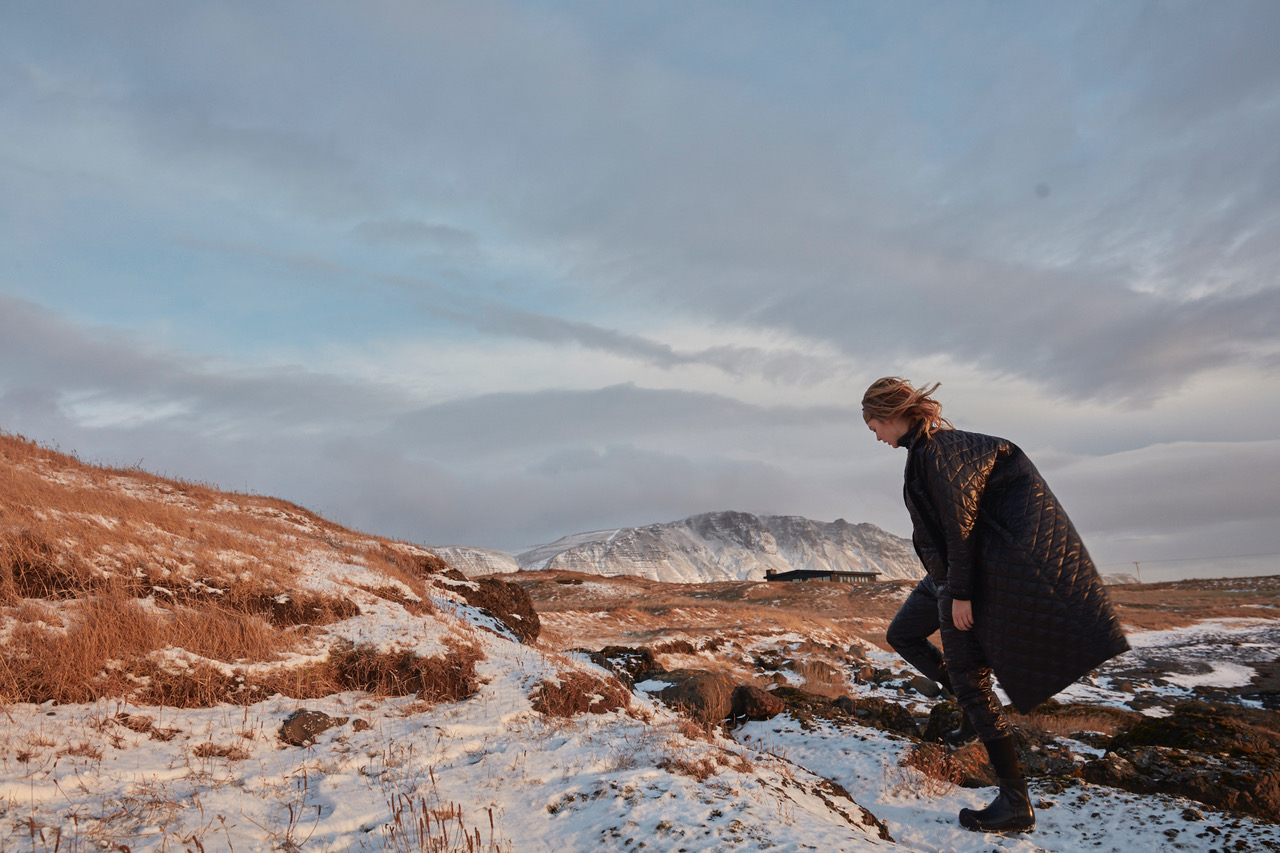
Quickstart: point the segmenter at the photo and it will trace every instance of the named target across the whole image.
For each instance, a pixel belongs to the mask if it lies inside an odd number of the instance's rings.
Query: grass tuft
[[[530,697],[533,709],[547,716],[567,718],[585,713],[602,714],[621,708],[631,709],[631,694],[617,677],[601,679],[580,671],[562,671],[554,678],[541,681],[532,690]]]

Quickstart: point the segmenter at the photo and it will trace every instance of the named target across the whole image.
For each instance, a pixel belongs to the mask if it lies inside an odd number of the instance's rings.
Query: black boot
[[[1013,779],[1000,778],[999,791],[994,801],[982,810],[962,809],[959,814],[959,822],[964,828],[974,831],[997,833],[1030,831],[1035,825],[1035,817],[1030,802],[1025,778]]]
[[[962,709],[961,714],[960,726],[956,729],[945,733],[942,737],[942,742],[946,745],[952,747],[961,747],[976,738],[977,734],[967,714]]]

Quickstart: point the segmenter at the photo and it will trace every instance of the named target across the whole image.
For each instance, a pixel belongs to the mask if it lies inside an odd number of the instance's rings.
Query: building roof
[[[845,577],[861,579],[875,579],[881,573],[874,571],[833,570],[812,570],[803,569],[784,572],[776,572],[771,570],[766,572],[766,581],[798,581],[837,577]]]

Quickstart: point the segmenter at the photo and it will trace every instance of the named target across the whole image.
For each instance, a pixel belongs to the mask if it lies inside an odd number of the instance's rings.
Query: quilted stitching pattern
[[[1004,439],[956,430],[943,430],[927,439],[910,435],[904,493],[913,524],[917,552],[935,580],[947,586],[949,596],[974,601],[975,630],[995,676],[1018,709],[1026,712],[1103,662],[1129,648],[1094,565],[1072,523],[1032,463],[1018,447]]]

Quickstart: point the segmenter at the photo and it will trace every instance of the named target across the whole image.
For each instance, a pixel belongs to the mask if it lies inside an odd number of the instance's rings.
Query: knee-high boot
[[[997,796],[986,808],[978,810],[962,809],[959,814],[959,821],[964,828],[976,831],[997,833],[1029,831],[1035,827],[1035,817],[1029,798],[1026,781],[1021,772],[1012,737],[1005,737],[984,744],[997,774],[999,789]]]

